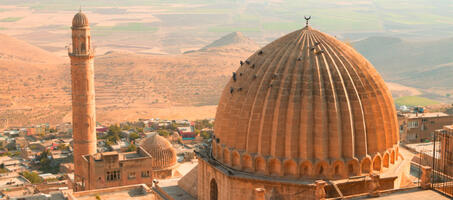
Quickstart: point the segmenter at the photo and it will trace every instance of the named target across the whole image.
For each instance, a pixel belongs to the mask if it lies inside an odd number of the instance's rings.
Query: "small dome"
[[[74,17],[72,22],[72,26],[75,27],[81,27],[88,26],[89,24],[88,19],[84,13],[80,12],[78,12]]]
[[[142,142],[141,141],[140,147],[151,155],[153,159],[153,164],[152,168],[155,169],[163,169],[174,166],[176,163],[176,152],[168,140],[157,134],[153,134],[147,138]]]

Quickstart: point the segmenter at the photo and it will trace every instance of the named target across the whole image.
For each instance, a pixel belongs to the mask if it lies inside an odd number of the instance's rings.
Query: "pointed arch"
[[[266,162],[264,158],[260,156],[258,156],[255,160],[255,162],[256,172],[264,174],[266,174],[267,166],[266,167]]]
[[[298,168],[296,162],[294,160],[290,159],[291,160],[286,160],[284,163],[284,168],[283,166],[284,172],[284,176],[294,177],[298,177]]]
[[[352,159],[348,161],[347,166],[347,172],[348,176],[356,176],[360,175],[360,165],[357,159]]]
[[[225,148],[223,151],[223,163],[228,165],[231,166],[231,161],[230,152],[228,148]]]
[[[281,164],[280,160],[276,158],[273,158],[269,160],[269,174],[273,176],[280,176],[281,174]]]
[[[395,150],[392,149],[390,156],[390,163],[393,164],[395,163]]]
[[[345,169],[345,165],[343,161],[339,160],[336,160],[332,165],[331,173],[333,178],[342,178],[346,177]]]
[[[390,163],[390,158],[388,157],[390,157],[388,152],[385,152],[384,155],[382,163],[383,163],[383,167],[388,168]]]
[[[361,171],[363,174],[367,174],[371,172],[371,159],[368,157],[366,157],[362,160],[361,165]]]
[[[375,171],[381,171],[382,167],[382,159],[380,154],[379,154],[375,155],[375,156],[373,160],[373,164],[372,164],[374,172]]]
[[[236,169],[239,169],[240,171],[241,167],[241,160],[240,155],[238,151],[234,150],[232,153],[232,167]]]
[[[311,177],[313,173],[312,174],[313,168],[313,163],[312,165],[311,161],[307,160],[303,162],[300,165],[300,176],[303,177]]]
[[[327,162],[325,161],[319,161],[316,165],[314,173],[315,176],[326,177],[328,176],[328,169],[329,171],[328,166],[329,166]]]
[[[253,166],[252,157],[248,154],[243,154],[242,157],[242,162],[243,170],[246,171],[250,172],[254,171]]]

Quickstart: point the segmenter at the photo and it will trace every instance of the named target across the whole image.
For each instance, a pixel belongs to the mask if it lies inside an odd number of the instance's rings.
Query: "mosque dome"
[[[155,169],[163,169],[174,166],[175,165],[177,161],[176,156],[176,152],[169,141],[161,136],[157,134],[153,134],[145,139],[142,143],[141,141],[140,147],[152,156],[153,161],[152,168]]]
[[[73,17],[72,26],[75,27],[81,27],[88,26],[89,24],[88,19],[86,15],[80,11],[81,12],[79,12]]]
[[[259,50],[244,61],[226,85],[217,108],[215,127],[215,139],[213,143],[213,157],[223,164],[242,171],[270,176],[317,178],[321,177],[340,178],[384,170],[392,165],[398,157],[398,126],[395,108],[391,95],[383,79],[370,63],[350,46],[324,33],[307,26],[306,27],[288,34],[276,40]]]

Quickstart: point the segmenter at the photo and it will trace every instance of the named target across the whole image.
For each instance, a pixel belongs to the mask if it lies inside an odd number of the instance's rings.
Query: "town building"
[[[426,113],[415,113],[398,114],[399,127],[400,131],[401,142],[406,143],[411,143],[428,142],[433,140],[433,135],[434,131],[438,130],[443,128],[443,126],[453,124],[453,115],[449,115],[445,113],[438,112]]]
[[[67,122],[65,123],[60,124],[55,127],[58,134],[59,133],[72,133],[72,129],[73,127],[71,123]]]
[[[178,132],[182,139],[183,140],[194,140],[196,136],[196,134],[195,134],[193,126],[186,126],[182,127],[177,127]]]
[[[82,184],[79,190],[89,190],[137,184],[145,184],[152,185],[153,179],[158,178],[160,179],[173,177],[176,172],[177,163],[176,160],[176,152],[169,142],[169,141],[157,134],[155,134],[142,141],[136,152],[121,153],[115,152],[108,152],[84,155],[81,168],[85,170],[81,175]]]

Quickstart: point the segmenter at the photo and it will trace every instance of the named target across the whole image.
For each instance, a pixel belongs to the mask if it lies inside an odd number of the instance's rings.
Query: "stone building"
[[[337,197],[369,192],[373,195],[379,189],[383,190],[398,187],[403,170],[397,167],[401,162],[398,145],[399,141],[398,124],[395,108],[391,95],[382,78],[370,63],[351,47],[324,33],[313,29],[307,25],[306,27],[281,37],[258,51],[241,64],[223,91],[216,113],[215,134],[211,147],[197,152],[199,157],[197,190],[199,199],[223,200],[234,199],[310,199],[321,199],[325,197]]]
[[[417,113],[399,114],[398,118],[400,129],[401,142],[408,143],[417,143],[427,141],[432,141],[434,131],[438,130],[443,128],[443,126],[453,124],[453,115],[449,115],[444,113],[437,112],[433,113]]]
[[[72,106],[73,138],[73,153],[75,170],[74,173],[76,184],[80,185],[81,179],[81,175],[87,173],[86,168],[82,168],[83,164],[82,157],[84,155],[96,154],[96,136],[95,99],[94,76],[94,52],[90,44],[91,37],[88,19],[84,13],[80,12],[74,16],[72,23],[72,47],[69,48],[68,52],[71,62],[72,97]]]
[[[123,153],[113,152],[108,152],[84,155],[82,161],[82,168],[87,170],[87,172],[81,175],[82,183],[81,190],[89,190],[137,184],[145,184],[152,185],[153,179],[158,179],[171,178],[175,173],[177,165],[176,152],[169,142],[169,141],[157,134],[154,134],[144,140],[138,147],[136,152]]]

